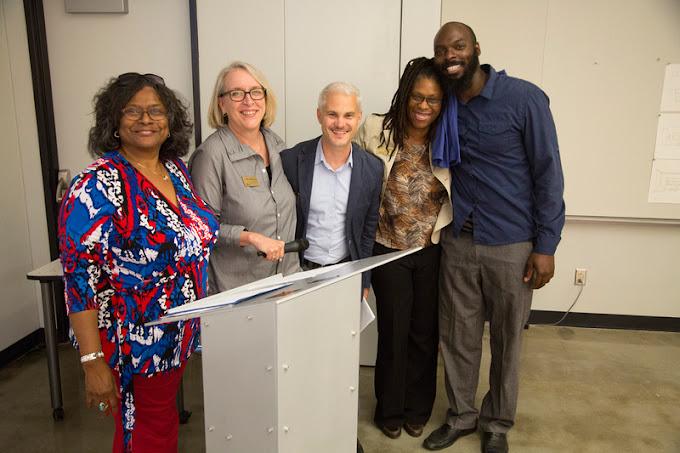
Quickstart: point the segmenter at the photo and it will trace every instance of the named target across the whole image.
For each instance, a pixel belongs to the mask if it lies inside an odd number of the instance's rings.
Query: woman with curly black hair
[[[359,144],[384,162],[384,174],[378,226],[373,253],[378,255],[419,246],[424,249],[372,270],[372,284],[376,297],[378,332],[378,350],[375,372],[375,391],[377,403],[373,420],[387,437],[396,438],[401,434],[402,426],[410,436],[419,437],[430,416],[435,396],[438,330],[437,325],[437,292],[440,249],[438,244],[440,232],[452,219],[449,169],[436,167],[432,162],[432,144],[438,118],[443,109],[445,81],[431,59],[420,57],[410,61],[406,66],[388,112],[382,115],[371,115],[360,129],[357,138]]]
[[[152,120],[163,119],[167,121],[168,134],[166,138],[160,145],[159,156],[160,160],[174,159],[185,156],[188,152],[193,123],[189,122],[187,109],[172,90],[166,87],[162,78],[153,74],[125,73],[114,79],[95,96],[95,124],[89,132],[89,150],[95,156],[100,156],[112,150],[120,148],[122,144],[119,131],[120,121],[126,117],[124,110],[132,98],[141,90],[148,92],[153,91],[158,99],[157,107],[162,108],[164,115],[148,116]]]
[[[125,73],[111,80],[95,97],[95,123],[89,134],[89,150],[99,158],[75,178],[62,204],[59,217],[60,256],[64,272],[66,307],[85,376],[86,403],[114,416],[116,429],[113,446],[113,452],[177,451],[178,417],[175,399],[186,361],[197,345],[199,325],[197,319],[146,327],[147,323],[158,319],[169,309],[202,298],[207,292],[207,261],[217,236],[218,224],[212,212],[194,192],[187,169],[179,157],[187,153],[192,126],[187,117],[187,109],[159,76],[152,74]]]

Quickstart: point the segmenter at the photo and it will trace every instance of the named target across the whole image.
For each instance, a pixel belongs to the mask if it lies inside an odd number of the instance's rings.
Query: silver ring
[[[108,409],[109,406],[107,402],[103,402],[103,401],[99,403],[98,408],[101,412],[107,411],[105,410]]]

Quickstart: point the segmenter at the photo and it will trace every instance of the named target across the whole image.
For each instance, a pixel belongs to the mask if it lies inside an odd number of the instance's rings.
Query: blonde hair
[[[340,93],[349,96],[354,96],[356,100],[358,111],[362,113],[362,101],[359,89],[350,83],[340,81],[336,81],[329,84],[323,88],[318,97],[318,110],[324,110],[328,95],[332,93]]]
[[[208,111],[208,123],[212,128],[217,129],[226,126],[227,123],[219,106],[219,96],[224,90],[224,80],[227,74],[236,69],[242,69],[252,76],[266,91],[265,106],[265,113],[262,122],[263,126],[268,127],[275,121],[277,102],[275,94],[263,73],[258,69],[252,65],[241,61],[234,61],[226,67],[221,70],[216,80]]]

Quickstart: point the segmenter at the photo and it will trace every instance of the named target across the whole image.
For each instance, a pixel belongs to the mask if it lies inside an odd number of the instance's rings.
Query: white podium
[[[285,278],[278,276],[228,291],[176,309],[156,323],[201,316],[201,330],[206,440],[206,452],[260,453],[349,453],[356,452],[360,329],[361,272],[417,251],[412,249],[297,274]]]

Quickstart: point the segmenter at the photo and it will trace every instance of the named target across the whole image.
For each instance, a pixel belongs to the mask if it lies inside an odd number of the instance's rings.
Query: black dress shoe
[[[476,427],[465,429],[456,429],[445,423],[441,427],[434,431],[427,437],[423,443],[423,447],[428,450],[438,450],[446,448],[450,446],[461,437],[474,433],[477,429]]]
[[[383,434],[389,438],[394,439],[400,437],[401,433],[401,427],[392,428],[382,424],[377,424],[378,428],[382,431]]]
[[[423,432],[424,426],[423,424],[413,424],[406,422],[403,427],[406,432],[412,437],[416,438],[421,436]]]
[[[363,447],[362,446],[359,441],[359,439],[357,439],[357,453],[364,453]]]
[[[482,449],[483,453],[507,453],[509,450],[508,442],[507,441],[507,437],[505,433],[485,432],[484,431],[482,441]]]

